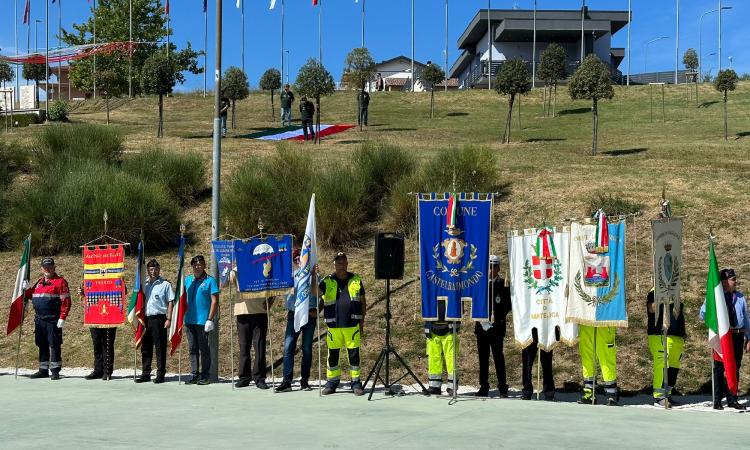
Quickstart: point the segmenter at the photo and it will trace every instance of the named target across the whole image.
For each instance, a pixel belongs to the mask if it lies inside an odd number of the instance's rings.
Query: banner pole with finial
[[[182,354],[182,349],[183,345],[180,341],[178,352],[178,385],[181,385],[181,376],[182,372],[181,368]],[[186,228],[183,222],[180,225],[180,241],[182,242]],[[184,283],[184,275],[181,280],[177,280],[181,283]],[[183,254],[183,271],[184,269],[184,252]],[[179,291],[176,295],[180,295]],[[181,335],[183,330],[180,330]],[[179,305],[179,298],[177,301]]]

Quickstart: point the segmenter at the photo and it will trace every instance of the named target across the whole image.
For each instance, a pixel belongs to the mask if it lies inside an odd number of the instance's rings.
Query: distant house
[[[534,10],[490,10],[484,9],[478,11],[458,40],[458,47],[462,52],[449,71],[450,78],[457,78],[460,88],[487,87],[489,76],[494,78],[505,60],[519,57],[526,63],[531,74],[534,33]],[[582,10],[536,10],[536,62],[539,63],[540,55],[550,43],[557,43],[565,49],[568,57],[568,72],[572,73],[580,64],[582,47],[584,55],[595,54],[610,68],[614,82],[622,82],[622,75],[617,68],[624,58],[624,49],[611,47],[611,37],[628,24],[628,11],[600,11],[590,10],[586,7]],[[583,27],[583,46],[581,40]],[[490,67],[490,54],[492,62]]]
[[[417,81],[414,82],[414,90],[418,92],[425,91],[420,81],[420,76],[426,65],[418,61],[414,60],[414,68],[415,76],[412,78],[412,60],[404,56],[400,56],[380,62],[375,65],[375,73],[380,75],[384,82],[384,91],[411,91],[413,78]],[[344,73],[341,80],[341,86],[347,88],[356,88],[349,85],[348,75]],[[376,91],[376,81],[374,78],[368,86],[370,92]]]

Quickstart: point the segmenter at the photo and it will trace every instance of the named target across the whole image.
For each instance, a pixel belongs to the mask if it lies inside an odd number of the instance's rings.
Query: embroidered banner
[[[567,282],[568,300],[566,321],[585,325],[602,326],[627,327],[627,315],[625,293],[625,234],[626,228],[624,220],[616,224],[607,224],[603,230],[601,226],[576,223],[571,223],[570,266]],[[605,235],[605,230],[608,235],[606,240],[601,237]]]
[[[654,298],[656,306],[663,303],[669,304],[680,303],[682,257],[682,236],[683,224],[682,217],[652,221],[654,278]]]
[[[565,322],[567,301],[565,294],[565,278],[568,271],[568,251],[570,240],[570,227],[559,228],[545,227],[547,228],[517,230],[508,233],[508,245],[514,332],[516,342],[524,349],[533,342],[532,329],[537,328],[539,347],[547,351],[552,350],[557,343],[556,328],[560,329],[560,340],[568,344],[575,342],[578,334],[577,324]]]
[[[292,235],[268,235],[262,239],[254,238],[246,242],[239,240],[234,241],[234,260],[237,271],[238,288],[240,292],[252,292],[264,297],[287,294],[294,286],[292,259]]]
[[[489,316],[488,289],[489,241],[491,226],[491,216],[493,200],[491,194],[482,199],[475,193],[458,194],[454,197],[446,193],[439,196],[435,194],[427,194],[418,196],[420,261],[422,297],[422,316],[424,320],[438,320],[438,301],[447,301],[446,320],[460,320],[462,313],[462,301],[471,301],[471,318],[475,320],[488,320]]]
[[[230,240],[214,240],[212,243],[212,247],[218,267],[219,275],[219,287],[222,289],[226,287],[229,281],[230,274],[234,268],[234,241]]]
[[[84,279],[83,288],[85,297],[84,314],[84,325],[105,327],[122,325],[125,321],[125,287],[123,279],[125,254],[123,245],[106,245],[108,246],[83,247]]]

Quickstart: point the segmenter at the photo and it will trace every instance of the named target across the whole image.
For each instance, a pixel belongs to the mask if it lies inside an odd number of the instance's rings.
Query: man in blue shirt
[[[204,256],[198,255],[191,259],[191,266],[194,274],[185,278],[185,287],[187,295],[187,309],[184,319],[185,328],[187,329],[192,377],[186,384],[210,385],[209,375],[211,362],[211,357],[208,339],[208,335],[214,328],[213,320],[217,312],[219,295],[220,291],[215,279],[205,272],[206,264]]]
[[[750,319],[748,315],[746,299],[742,293],[736,290],[736,274],[733,268],[726,268],[720,271],[720,278],[724,293],[729,318],[730,330],[732,337],[737,379],[739,384],[741,363],[744,350],[749,347],[747,343],[750,338]],[[739,410],[746,410],[745,406],[740,404],[736,396],[729,392],[725,375],[725,368],[723,362],[715,360],[713,369],[714,379],[714,400],[713,409],[723,410],[722,399],[727,397],[727,407]],[[700,310],[700,318],[704,321],[706,306],[705,301]]]
[[[156,259],[151,259],[147,264],[148,278],[144,284],[146,322],[145,331],[142,338],[141,350],[142,360],[142,375],[134,381],[140,383],[149,381],[151,377],[152,362],[155,347],[157,356],[157,375],[153,382],[157,384],[163,383],[166,369],[167,341],[167,331],[170,326],[170,319],[175,297],[171,284],[160,276],[160,265]]]

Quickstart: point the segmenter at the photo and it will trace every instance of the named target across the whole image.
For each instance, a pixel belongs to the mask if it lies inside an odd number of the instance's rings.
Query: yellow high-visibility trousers
[[[455,376],[454,359],[454,352],[458,352],[458,338],[454,341],[454,334],[450,332],[445,335],[441,336],[431,333],[426,345],[426,351],[428,358],[428,367],[429,387],[442,387],[443,359],[445,360],[445,366],[448,376],[448,383],[452,384]]]
[[[676,380],[676,372],[672,375],[665,386],[663,378],[664,374],[664,353],[663,336],[659,335],[648,335],[648,341],[649,349],[653,358],[653,394],[654,398],[663,398],[666,390],[666,396],[671,396],[672,385]],[[667,336],[667,364],[668,370],[673,369],[679,369],[681,366],[681,361],[684,345],[684,338],[677,336]]]

